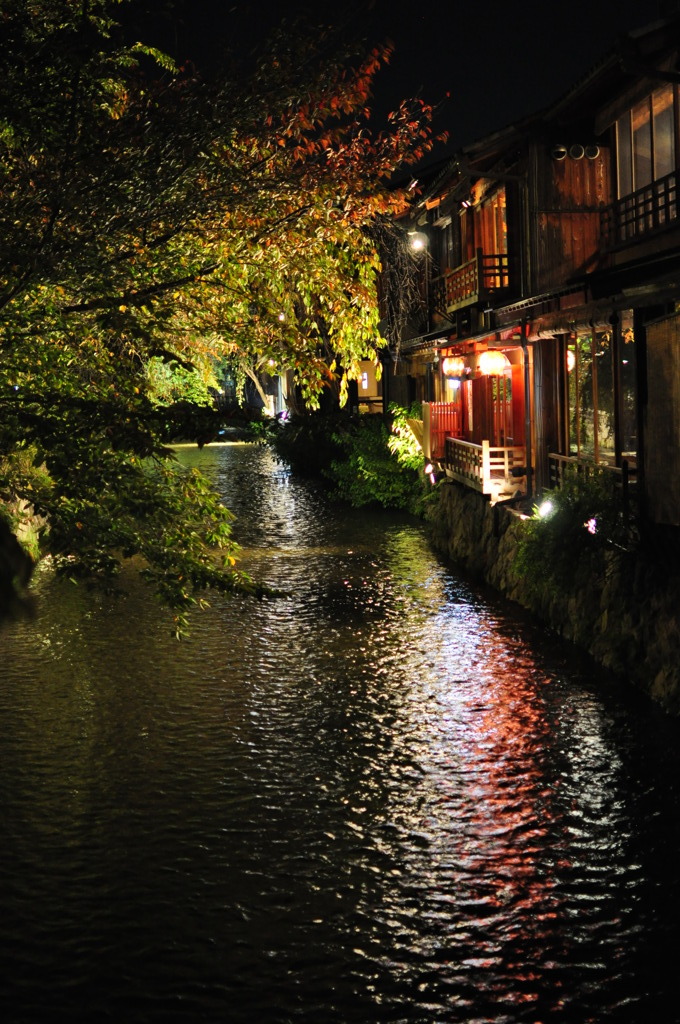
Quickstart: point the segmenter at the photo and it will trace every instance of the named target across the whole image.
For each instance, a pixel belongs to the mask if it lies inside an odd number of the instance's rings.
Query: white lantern
[[[503,375],[510,365],[509,361],[503,352],[493,349],[489,349],[481,354],[478,361],[478,366],[481,373],[487,376],[499,376]]]

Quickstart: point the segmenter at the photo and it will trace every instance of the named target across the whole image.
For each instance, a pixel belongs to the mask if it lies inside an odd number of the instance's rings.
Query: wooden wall
[[[676,315],[647,326],[648,401],[645,413],[645,480],[648,515],[653,523],[680,526],[680,316]]]
[[[569,156],[562,160],[555,160],[547,146],[536,145],[533,155],[533,200],[531,208],[533,282],[532,290],[541,292],[562,286],[568,278],[592,271],[600,265],[599,243],[600,231],[600,209],[608,203],[610,198],[609,151],[603,148],[595,159],[586,158],[576,159]]]

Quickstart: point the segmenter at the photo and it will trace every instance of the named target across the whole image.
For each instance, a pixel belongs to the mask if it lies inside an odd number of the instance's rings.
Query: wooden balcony
[[[461,266],[445,272],[443,279],[444,304],[447,312],[451,312],[489,298],[497,292],[510,289],[511,283],[511,257],[507,254],[484,254],[482,249],[478,249],[474,258]]]
[[[483,441],[481,445],[459,439],[448,437],[445,444],[445,467],[447,476],[489,496],[492,504],[526,493],[526,453],[524,446],[492,447],[488,441]]]
[[[459,436],[462,432],[461,407],[455,403],[427,402],[423,404],[423,421],[408,420],[409,426],[420,444],[426,458],[444,468],[446,475],[482,493],[490,496],[492,504],[526,492],[525,448],[521,446],[494,447],[486,440],[481,445],[466,441]]]
[[[676,224],[678,220],[677,172],[672,172],[629,195],[617,200],[601,212],[601,246],[604,251],[610,251],[632,243],[654,232],[660,231]]]
[[[460,405],[454,403],[434,402],[424,402],[423,406],[422,435],[419,439],[426,458],[436,461],[443,461],[445,453],[445,444],[447,436],[460,437],[462,432],[462,415]]]

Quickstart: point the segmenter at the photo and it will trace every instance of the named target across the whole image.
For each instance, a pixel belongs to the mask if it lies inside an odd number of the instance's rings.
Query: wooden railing
[[[445,307],[449,312],[466,305],[472,304],[500,289],[508,289],[510,285],[511,262],[508,254],[484,254],[482,250],[478,249],[473,259],[451,270],[446,271],[443,278]]]
[[[439,402],[427,402],[422,404],[423,416],[423,439],[421,443],[425,457],[437,461],[443,460],[445,452],[445,441],[448,436],[458,437],[462,433],[461,408],[459,404]]]
[[[631,509],[631,500],[635,492],[637,480],[637,471],[634,457],[630,459],[624,458],[619,466],[597,463],[574,456],[566,456],[553,453],[549,453],[548,457],[549,471],[549,485],[551,489],[556,489],[562,486],[566,477],[570,474],[574,474],[581,479],[587,480],[603,474],[609,474],[614,478],[615,486],[620,489],[624,513],[628,514]]]
[[[673,172],[616,201],[601,212],[601,245],[604,250],[611,250],[636,240],[656,230],[667,227],[678,219],[677,173]]]
[[[480,445],[447,436],[445,447],[445,463],[447,475],[497,500],[502,497],[510,497],[526,488],[525,448],[521,446],[494,447],[486,440]]]

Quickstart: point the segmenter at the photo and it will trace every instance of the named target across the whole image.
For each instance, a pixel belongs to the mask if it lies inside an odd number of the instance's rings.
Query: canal
[[[411,519],[333,506],[316,486],[294,479],[259,445],[184,449],[182,458],[208,472],[238,517],[235,529],[248,571],[286,594],[260,603],[216,597],[208,611],[195,616],[189,641],[172,640],[169,620],[129,576],[125,597],[105,598],[53,579],[47,566],[38,572],[39,617],[0,633],[0,966],[5,1024],[220,1022],[239,1024],[482,1024],[680,1021],[674,990],[680,905],[679,726],[492,595],[473,588],[433,554],[420,524]]]

